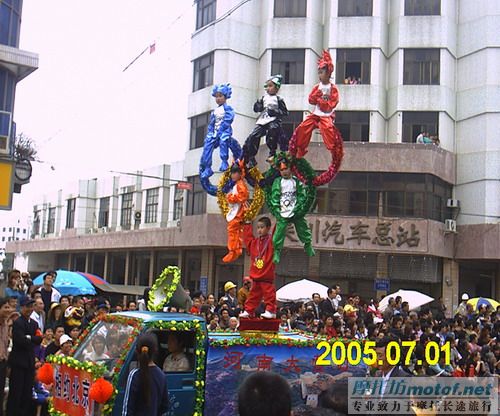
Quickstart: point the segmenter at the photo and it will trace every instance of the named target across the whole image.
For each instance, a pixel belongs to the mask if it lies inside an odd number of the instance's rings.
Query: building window
[[[191,123],[190,132],[190,150],[197,148],[203,147],[204,141],[207,131],[207,127],[209,123],[211,113],[208,112],[203,114],[195,116],[190,119]]]
[[[205,26],[215,20],[216,12],[216,0],[197,0],[197,11],[196,30],[200,29],[200,28]]]
[[[441,4],[441,0],[405,0],[405,15],[408,16],[438,15],[440,15]]]
[[[158,206],[159,194],[159,188],[155,188],[153,189],[148,189],[146,193],[146,202],[145,219],[145,223],[156,223],[157,221]]]
[[[355,84],[370,84],[371,56],[371,49],[337,49],[336,84],[346,84],[350,85]]]
[[[283,119],[282,126],[284,133],[287,138],[291,138],[292,135],[294,131],[303,120],[303,112],[301,111],[291,111],[288,116]]]
[[[40,210],[36,211],[34,211],[33,221],[33,225],[32,234],[34,236],[40,234]]]
[[[283,84],[304,84],[305,49],[274,49],[272,52],[272,63],[271,74],[281,74],[283,77]]]
[[[183,202],[184,190],[182,189],[178,189],[177,187],[175,188],[173,216],[173,220],[178,220],[182,217],[183,209]]]
[[[340,172],[334,181],[327,185],[318,188],[316,203],[314,213],[320,214],[354,216],[376,216],[410,218],[425,218],[443,222],[451,214],[446,206],[447,199],[451,198],[452,186],[432,175],[426,174],[414,174],[363,172]]]
[[[17,48],[19,44],[19,32],[21,20],[21,11],[22,3],[18,0],[14,1],[4,1],[0,2],[0,44],[2,44]]]
[[[372,4],[372,0],[338,0],[338,17],[361,16],[372,16],[373,5]]]
[[[213,83],[214,58],[214,54],[213,52],[194,60],[194,71],[193,88],[193,92],[206,87]]]
[[[207,199],[206,194],[201,185],[200,181],[199,176],[188,177],[188,181],[192,186],[192,190],[189,190],[187,194],[187,200],[186,215],[198,215],[206,213],[206,201]]]
[[[307,0],[274,0],[274,17],[306,17]]]
[[[72,198],[67,200],[67,204],[66,223],[66,229],[69,229],[74,228],[75,217],[76,203],[76,198]]]
[[[369,138],[370,116],[369,112],[353,111],[337,111],[336,114],[335,124],[340,131],[344,141],[357,141],[368,142]]]
[[[440,49],[404,49],[404,78],[403,83],[406,85],[439,85],[440,79]]]
[[[48,213],[47,233],[48,234],[50,234],[55,232],[55,226],[56,208],[54,207],[50,207]]]
[[[403,112],[402,142],[409,143],[415,143],[417,136],[421,133],[428,133],[429,136],[439,136],[439,112]]]
[[[110,204],[110,200],[109,196],[104,198],[100,198],[99,210],[98,225],[99,228],[109,226],[109,216]]]
[[[133,193],[124,193],[126,194],[122,194],[122,198],[121,217],[120,224],[123,228],[128,229],[130,229],[131,224],[132,212],[132,207]]]

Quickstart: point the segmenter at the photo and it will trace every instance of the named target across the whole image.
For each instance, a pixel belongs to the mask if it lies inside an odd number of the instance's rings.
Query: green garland
[[[333,342],[340,341],[346,344],[355,341],[362,341],[343,338],[334,338],[318,337],[308,340],[299,340],[283,338],[247,338],[238,337],[231,339],[217,340],[209,337],[209,343],[211,347],[218,348],[225,348],[237,346],[243,346],[247,347],[254,346],[280,346],[304,348],[316,346],[320,341],[326,341],[333,345]]]
[[[302,184],[302,192],[297,194],[296,204],[294,210],[294,218],[302,217],[308,214],[314,204],[316,197],[316,188],[313,184],[313,180],[315,176],[315,171],[306,159],[296,159],[282,152],[276,155],[276,159],[285,158],[290,161],[291,166],[295,166],[307,180],[306,185]],[[274,181],[281,176],[279,171],[274,164],[264,173],[264,178],[263,182],[264,186],[265,198],[270,211],[275,218],[279,218],[281,214],[279,207],[275,207],[271,205],[270,201],[272,201],[272,189]]]
[[[205,377],[206,355],[205,347],[206,335],[200,322],[197,318],[192,321],[165,321],[161,320],[149,323],[147,323],[147,327],[170,331],[195,331],[196,346],[195,350],[196,354],[195,385],[196,391],[194,412],[192,416],[202,416],[203,414],[204,399],[205,395]]]
[[[169,302],[174,294],[181,280],[181,274],[180,269],[176,266],[167,266],[162,272],[159,277],[158,277],[149,291],[148,310],[153,311],[163,311],[163,305]],[[171,275],[173,275],[172,281],[167,287],[163,287],[165,280]]]
[[[46,358],[46,362],[60,365],[64,365],[68,367],[78,371],[82,370],[87,372],[91,374],[94,380],[99,378],[103,376],[107,368],[104,365],[91,362],[81,362],[70,356],[56,355],[50,355]]]

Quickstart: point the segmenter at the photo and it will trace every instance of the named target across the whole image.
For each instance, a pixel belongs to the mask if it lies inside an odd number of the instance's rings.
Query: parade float
[[[127,379],[130,371],[137,367],[136,342],[140,333],[151,332],[156,334],[160,347],[156,362],[160,367],[168,353],[167,342],[169,333],[174,332],[183,338],[190,367],[188,371],[167,373],[170,408],[168,416],[200,416],[237,415],[237,388],[246,377],[256,371],[273,371],[287,379],[292,389],[294,415],[299,415],[313,407],[320,407],[333,383],[346,382],[348,376],[365,376],[368,368],[362,362],[352,365],[359,357],[354,356],[328,365],[322,365],[321,356],[328,358],[327,350],[319,344],[334,341],[304,333],[274,331],[271,320],[262,320],[267,327],[262,330],[251,326],[236,332],[207,332],[205,320],[193,314],[153,311],[136,311],[111,314],[94,321],[85,329],[70,356],[50,356],[38,376],[41,381],[52,385],[51,414],[76,416],[99,415],[121,415]],[[162,284],[154,286],[149,305],[151,309],[161,309],[168,304],[182,309],[190,303],[178,281],[179,271],[178,267],[168,267],[159,279]],[[102,337],[106,340],[107,355],[94,361],[89,360],[95,339]]]

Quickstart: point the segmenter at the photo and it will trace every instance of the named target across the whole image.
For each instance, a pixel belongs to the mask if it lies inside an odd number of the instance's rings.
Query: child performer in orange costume
[[[226,198],[229,205],[229,210],[226,215],[226,219],[228,222],[227,230],[228,234],[228,241],[227,245],[229,252],[222,260],[223,262],[228,263],[233,261],[240,257],[242,253],[242,233],[243,219],[246,208],[246,203],[249,196],[248,188],[243,179],[243,170],[239,163],[234,163],[231,168],[231,180],[235,183],[231,190],[227,193]]]
[[[322,137],[327,149],[332,152],[334,145],[334,136],[333,123],[335,116],[334,109],[337,105],[339,101],[339,96],[337,87],[332,83],[330,83],[330,78],[334,68],[329,52],[325,50],[318,62],[318,74],[320,82],[312,90],[309,96],[309,103],[316,106],[314,110],[295,130],[297,145],[297,152],[296,157],[301,158],[306,154],[313,130],[319,127]]]
[[[251,263],[249,276],[252,280],[252,286],[249,294],[244,306],[246,311],[240,314],[240,318],[249,318],[254,316],[255,311],[263,298],[265,305],[265,311],[260,317],[270,319],[276,318],[276,290],[274,282],[275,278],[275,265],[273,262],[274,251],[273,246],[271,228],[271,220],[267,217],[260,217],[257,223],[257,232],[258,236],[254,237],[251,223],[245,223],[243,237],[246,246],[251,258]]]

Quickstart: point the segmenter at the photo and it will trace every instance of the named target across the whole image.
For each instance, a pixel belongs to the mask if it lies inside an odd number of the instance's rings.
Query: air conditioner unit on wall
[[[460,201],[456,199],[447,199],[447,207],[450,208],[459,208],[460,204]]]
[[[457,231],[457,225],[455,220],[451,219],[446,219],[445,222],[445,232],[454,233],[458,232]]]

